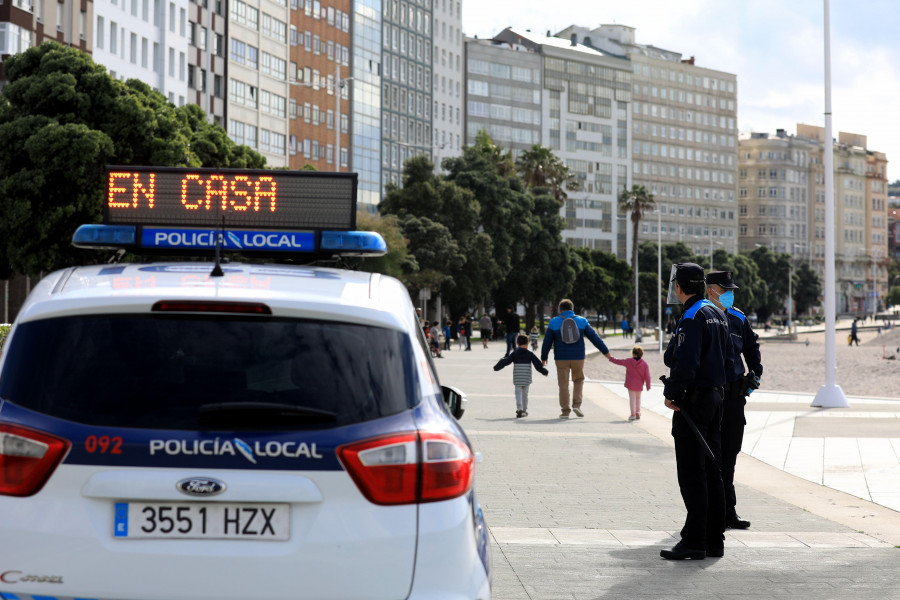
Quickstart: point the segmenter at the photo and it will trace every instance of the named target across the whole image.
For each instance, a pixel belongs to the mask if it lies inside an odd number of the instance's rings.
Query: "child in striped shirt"
[[[496,372],[513,362],[514,367],[513,376],[517,409],[515,418],[527,417],[528,397],[528,391],[532,380],[531,365],[546,377],[549,373],[547,369],[543,367],[539,358],[532,352],[528,350],[529,337],[520,333],[516,338],[517,348],[511,353],[502,359],[493,367]]]

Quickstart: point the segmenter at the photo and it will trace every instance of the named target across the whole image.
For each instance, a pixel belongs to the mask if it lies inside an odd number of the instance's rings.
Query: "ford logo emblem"
[[[215,479],[202,477],[192,477],[181,480],[176,484],[176,488],[181,492],[190,496],[213,496],[224,492],[227,485],[223,482]]]

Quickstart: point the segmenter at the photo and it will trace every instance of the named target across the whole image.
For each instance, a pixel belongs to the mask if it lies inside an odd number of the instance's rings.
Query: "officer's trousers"
[[[742,441],[746,422],[744,411],[746,399],[739,384],[735,383],[732,389],[726,388],[726,397],[724,401],[721,429],[722,449],[722,476],[725,494],[726,510],[726,519],[736,517],[736,494],[734,486],[734,476],[736,464],[736,459],[742,448]]]
[[[703,446],[692,431],[680,410],[673,413],[672,430],[675,444],[678,482],[687,513],[685,523],[681,531],[681,541],[684,546],[693,549],[719,548],[723,546],[725,525],[725,499],[721,473],[722,451],[720,430],[723,408],[722,396],[717,392],[710,390],[697,391],[696,402],[682,402],[681,411],[688,412],[716,458],[709,459]]]

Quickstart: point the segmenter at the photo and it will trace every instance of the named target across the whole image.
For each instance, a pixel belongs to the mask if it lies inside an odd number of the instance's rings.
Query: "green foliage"
[[[357,229],[364,231],[374,231],[380,233],[385,240],[388,251],[383,257],[361,258],[355,266],[360,270],[375,273],[379,273],[397,278],[408,285],[410,276],[418,271],[419,267],[414,256],[408,251],[408,242],[403,236],[397,217],[393,216],[380,216],[361,211],[357,215]]]
[[[2,347],[10,330],[11,326],[4,324],[0,326],[0,350]]]
[[[891,287],[886,299],[887,304],[891,306],[895,306],[900,305],[900,286]]]
[[[0,277],[17,271],[29,275],[91,260],[92,254],[70,247],[71,235],[80,224],[99,222],[104,195],[104,178],[106,165],[135,165],[264,167],[264,158],[249,148],[235,146],[219,125],[209,124],[198,106],[175,108],[161,95],[139,80],[117,81],[85,53],[50,41],[6,59],[3,66],[8,82],[0,94],[0,213],[5,217],[0,224]]]
[[[792,294],[794,301],[793,311],[795,315],[800,315],[806,312],[812,307],[817,305],[822,294],[822,286],[818,276],[809,266],[807,263],[802,263],[800,266],[794,269]]]

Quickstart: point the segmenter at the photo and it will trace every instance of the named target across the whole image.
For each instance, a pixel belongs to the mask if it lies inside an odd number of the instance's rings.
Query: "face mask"
[[[734,299],[734,295],[731,290],[727,290],[719,296],[719,301],[726,310],[733,306]]]

